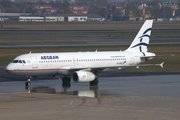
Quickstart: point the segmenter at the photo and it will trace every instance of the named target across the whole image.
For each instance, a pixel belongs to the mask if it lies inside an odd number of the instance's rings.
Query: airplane
[[[129,67],[134,67],[138,68],[141,66],[160,66],[163,68],[164,61],[160,64],[139,64],[154,58],[156,53],[148,52],[148,47],[152,28],[153,20],[146,20],[131,44],[126,50],[122,51],[104,51],[84,52],[67,52],[57,53],[34,53],[24,54],[16,57],[12,62],[7,65],[5,69],[8,73],[16,75],[22,75],[27,76],[27,82],[25,82],[25,86],[31,86],[31,78],[39,76],[43,76],[47,75],[52,76],[56,76],[58,75],[63,76],[61,81],[65,84],[70,82],[72,77],[75,82],[90,82],[90,86],[98,86],[99,81],[98,80],[98,74],[99,72],[123,69]]]

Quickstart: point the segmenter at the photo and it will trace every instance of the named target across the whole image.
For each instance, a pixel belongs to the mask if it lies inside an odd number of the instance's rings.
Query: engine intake
[[[76,82],[89,82],[93,81],[96,77],[92,72],[86,71],[77,71],[73,73],[73,80]]]

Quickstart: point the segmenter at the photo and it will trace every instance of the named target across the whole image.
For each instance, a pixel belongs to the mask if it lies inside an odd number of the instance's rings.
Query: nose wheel
[[[26,88],[27,87],[31,86],[31,81],[29,76],[26,77],[28,78],[26,82],[25,83]]]
[[[31,86],[31,82],[27,81],[26,83],[25,81],[25,86],[27,87]]]

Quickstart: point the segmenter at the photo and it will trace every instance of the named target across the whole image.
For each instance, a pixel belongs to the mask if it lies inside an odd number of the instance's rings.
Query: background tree
[[[150,2],[150,9],[153,19],[154,17],[157,21],[157,18],[161,16],[160,14],[162,14],[161,7],[162,7],[160,1],[158,0],[154,0]]]
[[[163,6],[161,10],[162,12],[162,14],[160,16],[164,18],[171,18],[172,16],[172,11],[171,7]]]
[[[133,16],[136,17],[141,16],[140,9],[139,11],[138,6],[142,4],[140,0],[138,0],[132,1],[128,0],[126,6],[126,11],[130,11],[129,12],[131,11]],[[127,16],[129,16],[128,14]]]
[[[43,15],[47,14],[47,10],[46,9],[42,9],[41,14]]]
[[[4,12],[4,6],[3,8],[2,4],[0,4],[0,12]]]
[[[107,4],[107,0],[96,0],[95,4],[100,5],[106,5]]]
[[[9,10],[8,8],[6,12],[11,13],[19,13],[20,12],[19,8],[14,5],[13,5],[9,7]]]
[[[52,1],[49,3],[53,6],[51,7],[62,8],[62,5],[63,3],[59,1],[54,1],[56,2]]]
[[[176,17],[179,17],[180,15],[180,0],[177,0],[178,8],[176,11]]]
[[[8,8],[12,6],[14,3],[15,5],[15,3],[9,0],[1,0],[0,3],[2,5],[4,6],[2,7]]]
[[[65,14],[69,13],[69,4],[68,0],[64,0],[64,2],[62,4],[62,9],[63,9]]]

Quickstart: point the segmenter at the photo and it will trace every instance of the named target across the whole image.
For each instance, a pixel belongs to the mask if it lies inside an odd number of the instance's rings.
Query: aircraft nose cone
[[[12,73],[11,65],[9,64],[8,64],[5,69],[6,72],[8,73]]]

